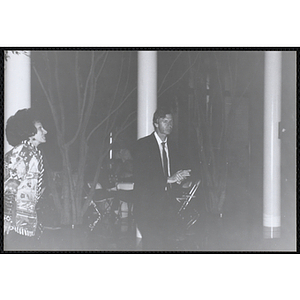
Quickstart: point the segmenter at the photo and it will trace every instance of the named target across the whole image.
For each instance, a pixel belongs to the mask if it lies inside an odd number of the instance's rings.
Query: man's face
[[[165,117],[161,118],[158,119],[158,123],[154,123],[156,130],[159,135],[168,135],[172,132],[173,124],[173,118],[171,114],[167,114]]]

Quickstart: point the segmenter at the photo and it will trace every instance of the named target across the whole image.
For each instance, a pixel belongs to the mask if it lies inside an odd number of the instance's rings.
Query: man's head
[[[172,131],[173,125],[173,119],[171,110],[164,107],[159,107],[154,114],[153,119],[153,125],[155,130],[161,139],[164,140],[168,134],[169,135]]]

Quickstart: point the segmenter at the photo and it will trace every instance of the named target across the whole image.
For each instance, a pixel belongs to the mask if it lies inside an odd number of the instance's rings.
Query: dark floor
[[[220,251],[224,252],[243,251],[296,251],[295,237],[283,228],[281,238],[269,240],[262,237],[262,227],[258,224],[255,226],[250,227],[248,218],[242,214],[238,214],[234,212],[226,213],[221,216],[203,212],[195,224],[189,230],[183,241],[174,242],[167,251],[186,251],[207,252]],[[87,223],[82,225],[73,227],[69,226],[63,226],[59,228],[46,228],[40,241],[40,250],[47,251],[143,251],[142,240],[136,236],[136,228],[134,219],[130,217],[120,218],[112,218],[108,215],[99,220],[92,231],[88,225],[92,224],[95,220],[96,215],[89,219]]]
[[[218,251],[223,252],[261,252],[268,251],[273,252],[282,251],[287,252],[296,251],[296,230],[294,214],[295,209],[283,210],[282,216],[281,237],[274,239],[263,239],[262,206],[255,204],[259,198],[256,192],[248,192],[246,188],[241,185],[237,185],[236,180],[228,190],[227,196],[222,215],[209,213],[200,191],[188,207],[190,210],[197,209],[199,216],[195,224],[191,226],[183,241],[171,243],[167,251],[212,252]],[[116,216],[110,212],[105,214],[106,206],[96,204],[102,214],[97,222],[98,215],[94,207],[90,206],[82,225],[73,226],[50,226],[46,227],[39,241],[39,248],[33,250],[46,251],[127,251],[132,252],[143,251],[142,239],[137,238],[135,221],[131,215],[127,216],[122,207],[123,213]]]

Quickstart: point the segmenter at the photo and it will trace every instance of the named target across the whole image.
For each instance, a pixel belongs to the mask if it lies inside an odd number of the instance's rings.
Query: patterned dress
[[[34,236],[36,232],[38,222],[37,220],[36,205],[41,196],[43,172],[43,161],[41,151],[27,141],[25,141],[5,154],[4,163],[4,217],[6,221],[10,223],[10,229],[22,235],[29,236]]]

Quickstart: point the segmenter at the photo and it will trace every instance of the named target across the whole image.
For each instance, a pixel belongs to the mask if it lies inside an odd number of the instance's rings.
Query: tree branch
[[[35,66],[33,66],[33,69],[37,77],[43,91],[46,97],[46,98],[51,110],[55,124],[57,129],[59,129],[59,123],[57,118],[57,114],[51,99],[49,95],[46,90],[41,78],[37,71]]]
[[[192,66],[196,63],[199,53],[197,53],[197,56],[192,65],[189,66],[187,70],[183,73],[181,77],[172,84],[157,96],[160,97],[161,97],[162,93],[163,94],[172,87],[179,82],[190,69],[191,67],[192,69]]]
[[[59,81],[58,76],[58,65],[57,52],[53,52],[55,53],[55,70],[54,75],[55,73],[55,78],[57,90],[59,106],[61,111],[61,125],[62,135],[64,135],[65,131],[64,113],[64,107],[62,103],[62,99],[61,97]]]
[[[162,88],[165,81],[171,70],[175,63],[178,59],[182,53],[183,52],[180,52],[175,59],[171,65],[165,76],[162,81],[162,82],[158,90],[158,94],[160,92],[161,88]]]
[[[84,111],[87,99],[87,92],[89,85],[89,83],[93,69],[94,56],[94,52],[92,52],[92,59],[90,68],[88,76],[86,81],[82,107],[81,106],[80,118],[76,133],[75,134],[71,140],[66,143],[69,146],[74,143],[78,136],[80,131],[82,130],[82,125],[84,117]]]
[[[80,118],[81,104],[81,98],[80,87],[79,74],[78,57],[78,51],[76,51],[75,58],[75,73],[76,83],[77,95],[78,99],[77,104],[78,117]]]
[[[110,117],[111,117],[111,115],[117,111],[125,102],[129,97],[137,88],[136,86],[126,97],[118,106],[99,123],[90,133],[87,138],[86,141],[88,141],[93,133]]]
[[[100,69],[96,76],[96,82],[97,82],[99,77],[101,74],[103,69],[108,57],[109,53],[110,52],[106,52],[104,60]]]

